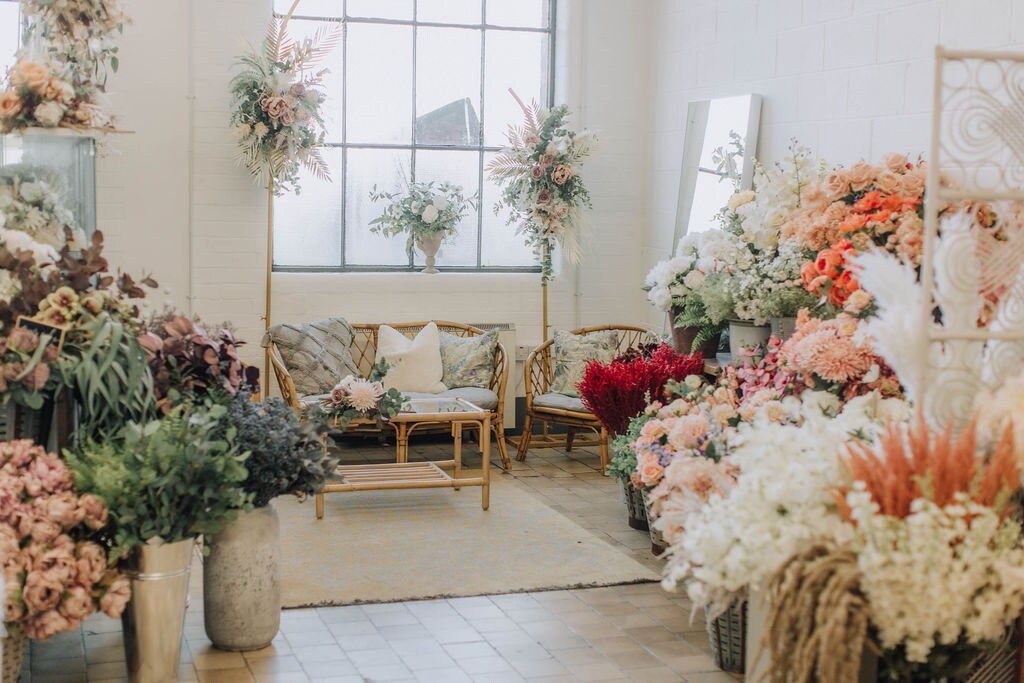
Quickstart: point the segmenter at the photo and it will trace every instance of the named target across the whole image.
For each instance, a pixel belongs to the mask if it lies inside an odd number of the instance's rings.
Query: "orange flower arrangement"
[[[848,456],[845,463],[852,480],[863,482],[881,514],[904,519],[910,514],[912,501],[925,498],[941,508],[954,503],[956,494],[965,493],[974,502],[998,511],[1004,518],[1010,511],[1009,500],[1020,487],[1020,472],[1014,453],[1014,438],[1011,426],[1005,429],[991,456],[987,460],[977,457],[975,420],[955,439],[950,428],[935,436],[921,415],[916,428],[909,429],[891,424],[874,449],[858,441],[847,446]],[[850,486],[834,491],[835,500],[845,518],[851,519],[851,511],[846,501]]]
[[[830,304],[839,309],[843,309],[852,314],[859,314],[871,303],[871,297],[861,287],[853,272],[848,266],[848,261],[857,253],[853,243],[848,239],[841,239],[831,246],[820,251],[814,260],[804,263],[801,269],[801,276],[804,287],[812,294],[819,295]]]

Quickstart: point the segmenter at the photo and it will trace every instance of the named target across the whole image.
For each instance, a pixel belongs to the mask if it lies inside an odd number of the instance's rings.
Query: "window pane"
[[[412,95],[412,26],[401,26],[362,24],[355,23],[348,26],[348,42],[347,141],[351,143],[396,143],[407,144],[411,143]]]
[[[343,79],[343,53],[341,41],[339,39],[335,48],[313,66],[313,71],[328,70],[322,77],[321,92],[327,96],[321,107],[321,113],[324,119],[327,141],[339,143],[342,139],[341,129],[342,117],[342,107],[341,98]],[[340,23],[303,20],[291,20],[288,25],[289,36],[296,41],[311,37],[319,28],[327,32],[335,29],[340,32],[341,28]]]
[[[348,265],[406,265],[408,260],[405,250],[405,234],[388,237],[371,233],[369,222],[378,217],[386,206],[386,202],[372,202],[368,195],[375,184],[378,189],[393,192],[404,190],[409,173],[411,152],[406,150],[350,149],[347,154],[346,203],[345,211],[346,225],[346,261]]]
[[[505,208],[496,216],[493,208],[500,195],[500,188],[490,180],[485,172],[482,192],[481,209],[483,217],[482,233],[483,237],[481,266],[534,266],[539,263],[526,245],[523,237],[516,234],[516,224],[506,225],[510,212]],[[487,153],[485,157],[485,165],[495,157],[495,153]]]
[[[548,75],[547,34],[541,33],[488,30],[486,37],[485,97],[486,101],[484,128],[485,137],[484,144],[490,146],[504,145],[508,124],[521,124],[523,117],[522,110],[508,91],[510,87],[527,105],[532,100],[542,103],[547,101],[546,95]]]
[[[347,9],[348,16],[353,17],[380,18],[408,20],[413,20],[413,0],[348,0]]]
[[[524,27],[547,27],[547,18],[548,0],[487,0],[486,7],[486,20],[488,25]]]
[[[333,182],[325,182],[313,177],[305,169],[301,174],[301,194],[290,193],[274,200],[274,264],[286,266],[341,266],[341,183],[342,157],[340,148],[323,148],[321,153],[329,168]]]
[[[15,61],[14,55],[19,46],[20,30],[21,26],[19,10],[20,2],[0,2],[0,74],[6,74],[8,69]]]
[[[477,144],[479,140],[480,46],[480,31],[476,30],[426,27],[418,29],[417,66],[417,144]]]
[[[449,182],[461,186],[464,194],[467,198],[476,194],[479,180],[479,151],[453,151],[419,150],[416,153],[416,179],[420,182],[432,181],[439,182]],[[471,209],[458,227],[458,234],[448,243],[443,244],[436,260],[439,265],[475,266],[477,257],[477,211]],[[417,253],[415,262],[420,265],[423,261],[423,254]]]
[[[482,0],[418,0],[417,7],[417,21],[469,24],[480,24]]]
[[[338,17],[342,17],[343,13],[343,0],[301,0],[293,13],[297,16]],[[294,3],[294,0],[274,0],[274,12],[282,15],[287,13]]]

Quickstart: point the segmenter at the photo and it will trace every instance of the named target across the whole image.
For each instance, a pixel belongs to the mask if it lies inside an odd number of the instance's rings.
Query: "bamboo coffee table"
[[[335,471],[337,479],[328,482],[321,493],[316,495],[316,517],[321,520],[324,515],[324,493],[395,489],[456,488],[480,485],[482,510],[489,509],[489,482],[491,423],[492,413],[460,398],[411,399],[403,406],[402,411],[390,419],[389,424],[396,430],[397,454],[395,463],[338,466]],[[409,437],[417,428],[450,424],[454,445],[452,460],[408,463]],[[462,477],[462,430],[467,424],[479,427],[482,456],[482,471],[480,477]],[[445,469],[454,470],[450,475]]]

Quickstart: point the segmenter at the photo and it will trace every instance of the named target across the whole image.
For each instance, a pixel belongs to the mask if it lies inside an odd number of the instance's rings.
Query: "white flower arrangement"
[[[791,414],[799,414],[802,424],[783,424],[755,417],[752,425],[741,427],[729,461],[740,470],[736,484],[726,497],[711,496],[709,503],[686,521],[685,530],[670,548],[662,586],[671,591],[683,585],[696,607],[709,606],[720,612],[749,589],[757,591],[779,566],[805,545],[820,539],[849,541],[854,529],[842,519],[829,489],[839,485],[841,478],[839,457],[843,444],[855,439],[871,439],[890,420],[904,420],[910,409],[903,401],[870,394],[850,400],[837,415],[837,398],[825,392],[806,392],[801,399],[787,398],[782,401]]]
[[[59,177],[43,169],[16,166],[5,169],[5,175],[0,176],[0,227],[10,230],[17,230],[30,234],[35,241],[55,247],[62,247],[65,242],[64,226],[71,228],[76,242],[84,244],[84,236],[74,226],[74,216],[65,204],[63,191]]]
[[[451,183],[418,182],[409,184],[404,192],[392,193],[377,190],[375,185],[370,194],[371,201],[388,201],[382,214],[369,223],[371,232],[390,236],[407,233],[406,251],[411,259],[418,238],[431,234],[440,235],[444,241],[453,238],[457,233],[458,225],[475,205],[474,198],[466,198],[462,187]]]

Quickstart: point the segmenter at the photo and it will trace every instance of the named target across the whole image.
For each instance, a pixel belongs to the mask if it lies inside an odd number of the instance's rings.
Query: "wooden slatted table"
[[[466,486],[480,486],[482,510],[489,509],[490,467],[491,412],[462,399],[413,399],[407,402],[402,411],[389,420],[396,430],[398,446],[396,463],[339,466],[335,472],[337,478],[327,483],[322,492],[316,496],[316,519],[323,519],[326,493],[393,489],[460,488]],[[442,461],[408,463],[408,437],[418,428],[450,423],[454,442],[453,459]],[[481,475],[477,477],[462,477],[462,430],[468,424],[479,428],[482,463]],[[450,475],[445,469],[453,470]]]

